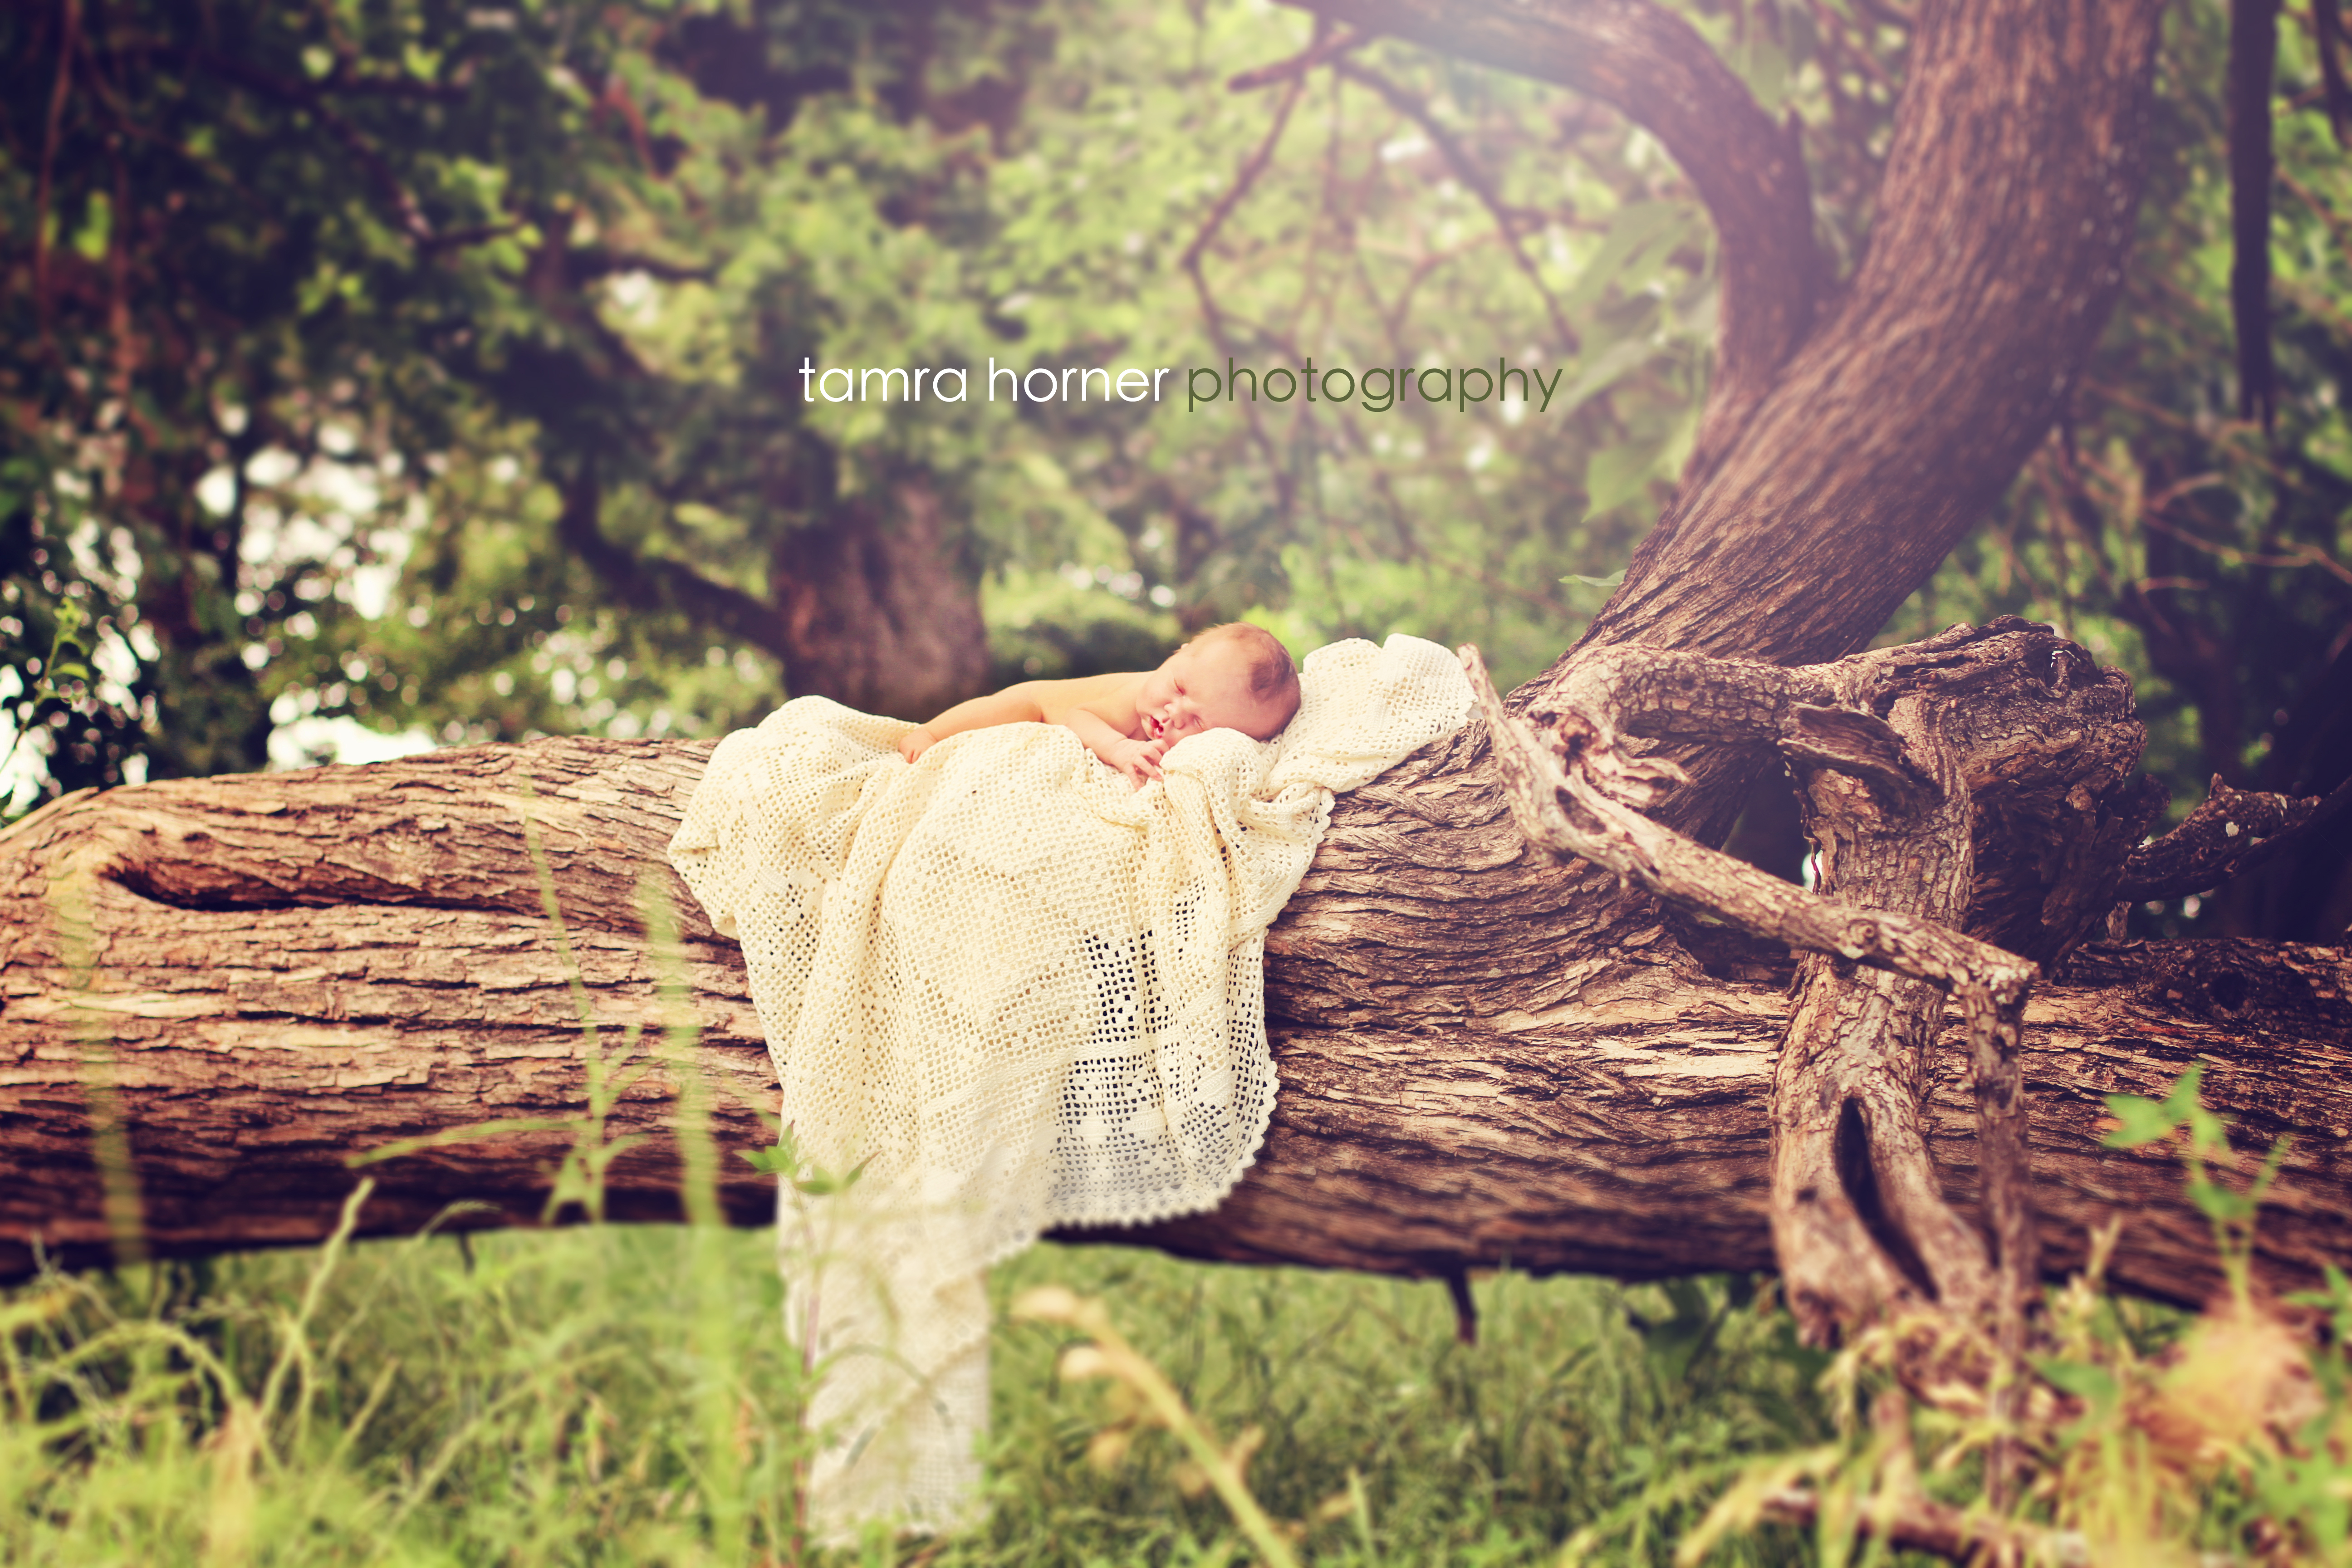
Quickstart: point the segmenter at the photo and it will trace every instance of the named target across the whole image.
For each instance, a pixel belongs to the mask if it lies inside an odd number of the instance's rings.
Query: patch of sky
[[[386,761],[436,749],[438,743],[431,733],[418,727],[390,733],[373,730],[350,715],[326,716],[305,710],[306,703],[289,692],[272,705],[274,725],[268,742],[270,770],[279,771],[329,763],[356,764]]]

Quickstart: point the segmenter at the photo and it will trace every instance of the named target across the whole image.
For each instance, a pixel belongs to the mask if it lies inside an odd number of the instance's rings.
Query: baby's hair
[[[1287,649],[1280,640],[1259,626],[1244,622],[1216,625],[1197,635],[1193,641],[1202,644],[1223,641],[1237,644],[1249,660],[1251,695],[1257,700],[1273,702],[1295,713],[1298,699],[1298,671]]]

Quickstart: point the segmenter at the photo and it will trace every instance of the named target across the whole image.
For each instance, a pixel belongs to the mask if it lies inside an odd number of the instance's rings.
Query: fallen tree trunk
[[[647,942],[639,896],[708,755],[698,744],[562,740],[439,752],[392,763],[146,785],[62,800],[0,837],[0,1276],[102,1259],[110,1246],[91,1118],[111,1106],[134,1165],[143,1244],[163,1257],[318,1240],[357,1179],[352,1155],[489,1123],[575,1122],[471,1134],[368,1167],[381,1184],[361,1223],[368,1234],[412,1232],[457,1203],[459,1226],[534,1222],[559,1162],[582,1138],[589,1051],[572,983],[581,984],[604,1055],[655,1064],[619,1097],[597,1139],[644,1138],[608,1166],[608,1214],[624,1220],[678,1214],[675,1120],[688,1072],[715,1088],[709,1125],[727,1150],[764,1145],[774,1082],[734,943],[716,935],[664,868],[653,883],[676,902],[682,938],[674,961]],[[1681,920],[1581,862],[1559,868],[1526,850],[1475,731],[1467,730],[1343,800],[1313,871],[1269,937],[1268,1004],[1283,1092],[1259,1163],[1217,1212],[1108,1237],[1201,1257],[1431,1275],[1497,1266],[1643,1276],[1772,1265],[1767,1174],[1770,1067],[1787,1019],[1787,955]],[[2160,1093],[2192,1060],[2250,1148],[2291,1131],[2296,1142],[2263,1215],[2261,1266],[2272,1284],[2293,1288],[2352,1251],[2352,952],[2272,942],[2095,944],[2077,952],[2028,1008],[2025,1060],[2045,1268],[2076,1266],[2095,1226],[2123,1221],[2112,1277],[2144,1294],[2194,1301],[2217,1281],[2210,1237],[2167,1154],[2099,1147],[2105,1093]],[[1975,1216],[1972,1119],[1956,1019],[1934,1052],[1927,1139],[1955,1205]],[[770,1217],[770,1182],[728,1153],[721,1200],[741,1224]],[[691,1053],[662,1059],[667,962],[699,1034]],[[545,912],[541,865],[564,925]]]

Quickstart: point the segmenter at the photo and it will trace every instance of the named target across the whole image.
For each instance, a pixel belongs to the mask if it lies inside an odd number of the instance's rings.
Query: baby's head
[[[1275,738],[1297,712],[1301,700],[1297,670],[1283,643],[1260,627],[1244,622],[1210,627],[1184,645],[1146,678],[1137,704],[1145,739],[1178,739],[1206,729],[1232,728],[1264,742]]]

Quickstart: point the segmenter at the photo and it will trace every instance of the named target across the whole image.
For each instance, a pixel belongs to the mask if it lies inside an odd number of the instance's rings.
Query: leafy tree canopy
[[[297,761],[328,725],[447,742],[564,731],[711,735],[806,690],[913,710],[993,679],[1147,663],[1187,628],[1247,614],[1298,645],[1398,628],[1481,644],[1506,679],[1540,668],[1598,606],[1689,452],[1715,331],[1715,242],[1701,205],[1656,143],[1603,108],[1531,83],[1380,42],[1272,70],[1323,39],[1308,18],[1234,0],[1137,7],[1070,0],[479,7],[410,0],[205,7],[64,1],[0,15],[0,302],[12,348],[0,374],[0,697],[26,735],[10,763],[15,811],[66,788]],[[2098,369],[2001,509],[1886,634],[2011,610],[2058,622],[2138,679],[2159,768],[2184,810],[2208,774],[2308,794],[2352,772],[2352,609],[2339,243],[2351,201],[2309,31],[2290,12],[2276,71],[2274,416],[2243,412],[2231,306],[2224,6],[2203,0],[2173,13],[2142,245]],[[1910,31],[1893,5],[1695,0],[1687,13],[1768,108],[1799,121],[1830,251],[1848,267],[1864,244]],[[2142,911],[2147,921],[2304,935],[2352,921],[2352,823],[2329,846],[2222,901]],[[1171,368],[1160,402],[990,400],[988,369]],[[966,402],[812,401],[803,368],[965,370]],[[1304,367],[1350,379],[1349,396],[1191,404],[1192,369]],[[1462,370],[1533,372],[1529,400],[1467,401]],[[1369,372],[1410,388],[1376,409]]]

